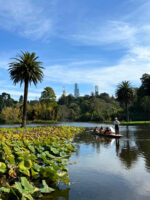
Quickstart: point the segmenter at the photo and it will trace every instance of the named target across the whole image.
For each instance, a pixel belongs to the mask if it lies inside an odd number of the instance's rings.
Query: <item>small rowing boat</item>
[[[111,132],[104,133],[106,132],[93,131],[93,134],[100,136],[112,138],[119,138],[124,136],[121,134],[114,134],[116,133],[109,131]]]

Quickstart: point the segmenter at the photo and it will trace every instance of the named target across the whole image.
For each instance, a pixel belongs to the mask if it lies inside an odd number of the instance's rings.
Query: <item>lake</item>
[[[90,133],[85,133],[75,138],[74,143],[76,147],[76,152],[72,154],[69,162],[76,162],[73,164],[68,166],[71,185],[70,186],[60,185],[59,187],[60,189],[48,196],[46,199],[61,200],[150,200],[150,131],[149,126],[120,126],[120,131],[124,137],[119,139],[120,140],[105,138],[88,134]],[[56,125],[68,125],[90,127],[101,126],[101,124],[89,123],[62,123]],[[108,126],[107,124],[102,126]]]
[[[114,139],[110,139],[104,138],[97,136],[93,136],[89,134],[85,133],[75,138],[74,143],[77,149],[76,153],[72,154],[70,162],[77,162],[69,166],[69,172],[71,185],[67,187],[63,185],[60,186],[60,190],[55,192],[46,199],[61,200],[150,200],[150,134],[149,127],[139,126],[120,126],[120,132],[125,136],[118,140]],[[91,125],[89,123],[89,128]]]

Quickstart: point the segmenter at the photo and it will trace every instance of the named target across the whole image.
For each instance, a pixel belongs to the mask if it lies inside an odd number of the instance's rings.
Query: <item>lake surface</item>
[[[53,200],[150,200],[150,126],[120,126],[120,132],[125,136],[119,140],[113,139],[109,139],[91,135],[89,133],[85,133],[75,138],[74,143],[77,149],[76,153],[73,153],[70,159],[70,162],[76,162],[76,164],[68,165],[71,185],[69,187],[64,185],[60,185],[60,189],[47,197],[46,199]],[[75,123],[61,123],[56,125],[64,125],[79,126],[90,127],[101,126],[101,124],[89,123]],[[38,126],[36,125],[31,125],[29,126]],[[41,127],[41,124],[37,125]],[[107,124],[102,126],[108,126]]]
[[[76,162],[78,163],[69,166],[69,172],[71,185],[69,187],[65,186],[61,186],[59,191],[55,192],[46,199],[61,200],[150,200],[150,132],[149,127],[139,126],[120,126],[120,132],[125,136],[119,140],[113,139],[108,139],[97,136],[93,136],[89,134],[85,133],[75,139],[74,143],[77,149],[76,153],[72,154],[70,161],[72,162]]]
[[[95,127],[95,126],[99,127],[103,125],[104,127],[109,125],[98,123],[94,123],[90,122],[92,123],[86,122],[60,122],[62,123],[52,124],[28,124],[27,127],[32,127],[47,126],[59,126],[63,125],[68,126],[83,127]],[[3,124],[5,125],[0,125],[0,128],[16,128],[22,126],[17,124],[11,125]]]

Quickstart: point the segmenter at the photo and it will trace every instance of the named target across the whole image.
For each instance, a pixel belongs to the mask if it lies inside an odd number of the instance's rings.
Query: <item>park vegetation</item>
[[[57,101],[56,96],[54,90],[50,87],[46,87],[41,94],[40,100],[33,100],[27,101],[27,118],[28,122],[43,123],[47,123],[61,121],[81,121],[108,122],[113,121],[116,116],[122,121],[150,121],[150,75],[144,74],[141,79],[141,87],[137,88],[132,87],[132,84],[128,81],[124,81],[119,83],[116,89],[116,96],[111,96],[107,93],[95,94],[87,95],[76,98],[71,94],[66,96],[62,95]],[[3,92],[0,96],[0,119],[1,123],[21,123],[22,118],[23,114],[23,96],[20,96],[19,101],[17,101],[11,98],[10,94]]]
[[[32,83],[36,85],[43,80],[43,70],[42,63],[38,60],[39,58],[34,52],[30,53],[21,51],[21,53],[17,55],[9,65],[9,70],[10,77],[14,84],[20,83],[20,87],[24,83],[24,95],[19,97],[19,102],[11,98],[10,94],[3,92],[0,96],[0,123],[18,123],[22,124],[22,128],[26,126],[26,122],[42,123],[46,123],[61,121],[83,121],[108,122],[113,121],[116,116],[122,121],[146,121],[150,120],[150,74],[144,74],[141,78],[141,86],[138,88],[134,88],[130,82],[125,80],[118,84],[116,91],[115,96],[111,96],[106,93],[91,93],[91,95],[87,95],[76,98],[71,94],[67,95],[63,95],[58,99],[56,101],[56,96],[54,91],[51,87],[47,86],[42,92],[40,98],[36,100],[32,100],[28,101],[28,91],[29,87]]]
[[[124,81],[119,84],[116,89],[116,96],[111,96],[106,93],[86,95],[81,97],[76,98],[71,94],[66,96],[62,95],[57,101],[56,96],[54,90],[50,87],[46,87],[41,94],[40,100],[33,100],[27,101],[27,118],[28,122],[41,123],[50,123],[60,121],[80,121],[109,122],[113,120],[116,116],[122,121],[150,121],[150,75],[144,74],[141,79],[141,86],[138,88],[134,88],[129,81]],[[21,123],[23,114],[23,96],[20,96],[19,101],[17,101],[11,98],[10,94],[3,92],[0,96],[0,119],[1,123]]]
[[[58,183],[62,182],[69,185],[69,180],[68,169],[65,167],[69,164],[68,160],[71,154],[75,149],[71,142],[75,135],[80,133],[84,131],[84,129],[80,128],[60,126],[61,127],[48,127],[30,128],[22,129],[24,128],[12,129],[0,129],[0,191],[0,199],[7,200],[7,199],[16,200],[26,200],[41,199],[44,194],[50,193],[54,191]]]

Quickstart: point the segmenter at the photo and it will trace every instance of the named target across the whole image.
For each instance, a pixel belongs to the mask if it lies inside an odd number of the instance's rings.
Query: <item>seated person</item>
[[[110,130],[110,128],[108,127],[106,127],[104,134],[109,134]]]
[[[94,132],[98,132],[99,130],[96,126],[94,129]]]
[[[104,130],[102,126],[100,128],[100,133],[104,133]]]

